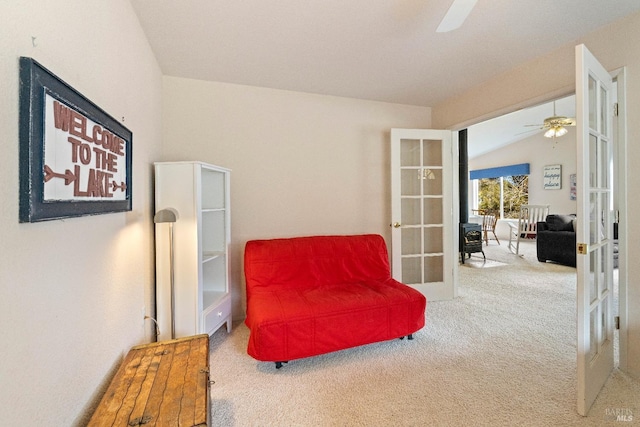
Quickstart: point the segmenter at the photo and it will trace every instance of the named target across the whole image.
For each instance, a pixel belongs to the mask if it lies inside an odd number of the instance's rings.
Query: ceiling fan
[[[435,32],[448,32],[456,29],[460,27],[466,19],[478,0],[454,0],[445,16],[437,28]]]
[[[568,132],[566,128],[568,126],[575,126],[576,122],[575,118],[571,118],[563,116],[556,115],[556,106],[554,100],[553,105],[553,116],[548,117],[544,119],[543,124],[537,125],[525,125],[528,126],[539,126],[541,130],[544,129],[545,131],[544,136],[548,138],[554,138],[559,137],[564,135]]]

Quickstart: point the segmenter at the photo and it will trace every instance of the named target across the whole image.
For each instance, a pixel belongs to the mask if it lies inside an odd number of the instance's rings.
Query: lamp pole
[[[178,212],[173,208],[166,208],[157,212],[154,216],[154,223],[169,223],[169,258],[170,280],[171,326],[171,339],[175,339],[175,321],[174,317],[175,311],[174,279],[174,256],[173,227],[178,218]]]

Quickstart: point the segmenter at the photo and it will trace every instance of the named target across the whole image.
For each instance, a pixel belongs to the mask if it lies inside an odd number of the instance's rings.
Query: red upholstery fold
[[[391,278],[386,245],[381,235],[357,235],[353,236],[320,236],[248,241],[245,248],[245,268],[247,303],[247,316],[245,322],[250,331],[247,353],[260,361],[285,361],[312,356],[370,343],[401,337],[415,332],[424,326],[426,298],[417,291]]]

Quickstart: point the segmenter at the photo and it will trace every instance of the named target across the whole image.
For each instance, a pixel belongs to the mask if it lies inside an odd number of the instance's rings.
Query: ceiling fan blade
[[[460,27],[466,19],[478,0],[454,0],[448,11],[436,30],[436,32],[448,32],[456,29]]]
[[[526,134],[530,134],[533,135],[533,133],[539,132],[544,129],[543,127],[539,127],[536,129],[532,129],[517,133],[514,135],[517,136]]]

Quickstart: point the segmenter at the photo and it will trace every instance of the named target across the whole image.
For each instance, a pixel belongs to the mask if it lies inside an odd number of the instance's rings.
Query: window
[[[504,187],[502,196],[503,202],[503,207],[502,218],[518,218],[520,214],[520,206],[528,203],[528,175],[514,175],[512,176],[503,177]]]
[[[501,199],[501,189],[502,185],[501,178],[484,178],[479,180],[478,184],[477,201],[478,210],[494,213],[501,212],[501,208],[502,204]]]
[[[472,206],[477,207],[477,209],[495,213],[501,218],[518,218],[521,205],[528,203],[528,191],[529,163],[502,167],[471,171],[470,176],[473,181],[474,189],[472,193],[476,199],[472,201]]]

